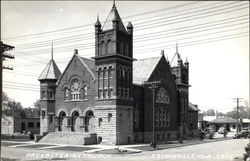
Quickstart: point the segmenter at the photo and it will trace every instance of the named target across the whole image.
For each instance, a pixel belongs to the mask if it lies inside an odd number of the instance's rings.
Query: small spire
[[[52,42],[51,55],[51,60],[53,60],[53,42]]]
[[[189,64],[187,57],[186,56],[185,64]]]
[[[166,60],[169,65],[169,61],[168,56],[167,54],[166,59]]]
[[[74,54],[78,55],[78,49],[74,49]]]
[[[115,0],[113,0],[113,8],[115,8]]]
[[[97,14],[97,20],[95,24],[95,26],[99,27],[100,25],[101,27],[101,24],[99,20],[99,14]]]
[[[177,55],[178,59],[178,61],[182,61],[180,55],[178,51],[178,41],[176,41],[176,53],[175,54]]]
[[[161,55],[164,55],[164,50],[161,50]]]
[[[176,41],[176,53],[178,53],[178,41]]]

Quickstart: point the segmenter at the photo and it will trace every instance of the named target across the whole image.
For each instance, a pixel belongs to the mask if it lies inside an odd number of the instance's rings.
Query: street
[[[241,157],[244,152],[245,154],[244,147],[249,143],[249,139],[227,139],[229,140],[217,141],[193,145],[184,146],[153,151],[142,151],[141,153],[123,154],[108,154],[84,153],[80,151],[54,150],[48,149],[41,149],[20,147],[18,148],[6,146],[2,146],[1,153],[3,160],[11,159],[22,160],[81,160],[89,160],[93,161],[98,160],[137,160],[135,161],[141,160],[145,161],[149,160],[166,161],[164,160],[173,161],[179,160],[210,161],[227,161],[232,160],[236,157]]]

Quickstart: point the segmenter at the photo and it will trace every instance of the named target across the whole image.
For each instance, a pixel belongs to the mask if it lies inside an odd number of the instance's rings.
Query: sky
[[[249,101],[249,1],[174,1],[116,1],[116,6],[125,26],[130,20],[134,27],[134,57],[137,59],[160,56],[161,50],[164,50],[167,57],[171,61],[176,50],[176,45],[178,42],[178,50],[183,60],[187,58],[190,64],[189,79],[190,86],[189,95],[190,102],[197,105],[202,110],[206,110],[212,108],[221,112],[226,112],[231,110],[236,106],[236,102],[232,98],[238,97],[243,99],[240,105],[245,105],[244,100]],[[54,55],[54,59],[62,73],[73,54],[73,49],[79,49],[79,55],[88,58],[94,55],[94,24],[98,14],[102,25],[112,7],[113,1],[1,1],[1,40],[5,43],[15,46],[15,49],[10,53],[15,56],[15,60],[4,60],[3,65],[14,67],[14,71],[6,70],[3,71],[3,90],[7,93],[9,97],[17,101],[21,102],[24,107],[32,107],[34,102],[38,99],[40,94],[38,77],[47,64],[51,57],[51,45],[53,41]]]

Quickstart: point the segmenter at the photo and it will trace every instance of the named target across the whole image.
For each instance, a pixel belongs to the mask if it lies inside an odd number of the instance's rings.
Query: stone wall
[[[8,116],[4,116],[3,114],[1,126],[1,130],[2,134],[6,135],[10,135],[14,134],[14,117]]]
[[[132,107],[130,106],[124,106],[111,105],[107,106],[98,106],[95,108],[95,112],[96,122],[95,128],[97,135],[97,139],[99,143],[108,144],[128,144],[133,142],[133,118]]]

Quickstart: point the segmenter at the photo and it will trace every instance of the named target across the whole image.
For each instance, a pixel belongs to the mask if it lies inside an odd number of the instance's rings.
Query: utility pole
[[[2,76],[3,78],[2,71],[3,69],[12,70],[14,69],[12,68],[3,66],[3,60],[7,59],[5,58],[14,59],[14,56],[7,54],[4,52],[14,49],[14,46],[12,46],[5,44],[1,41],[0,42],[1,47],[0,52],[0,68],[1,66],[0,75],[0,93],[1,91],[0,96],[0,135],[2,134],[2,130],[1,132],[2,126],[1,128],[2,120]],[[0,159],[1,157],[1,153],[0,154]],[[1,147],[0,150],[1,151]]]
[[[155,133],[155,91],[158,87],[158,83],[159,84],[162,82],[160,81],[154,81],[150,82],[146,82],[143,84],[148,85],[150,86],[148,87],[152,89],[152,96],[153,94],[152,98],[153,96],[152,101],[152,111],[153,115],[152,120],[153,118],[152,124],[153,122],[152,131],[152,143],[151,147],[152,145],[155,150],[156,146]]]
[[[233,98],[233,100],[236,100],[237,106],[237,111],[236,111],[237,113],[236,118],[237,116],[236,120],[237,119],[236,131],[237,135],[239,131],[239,102],[242,101],[240,100],[244,98]]]

